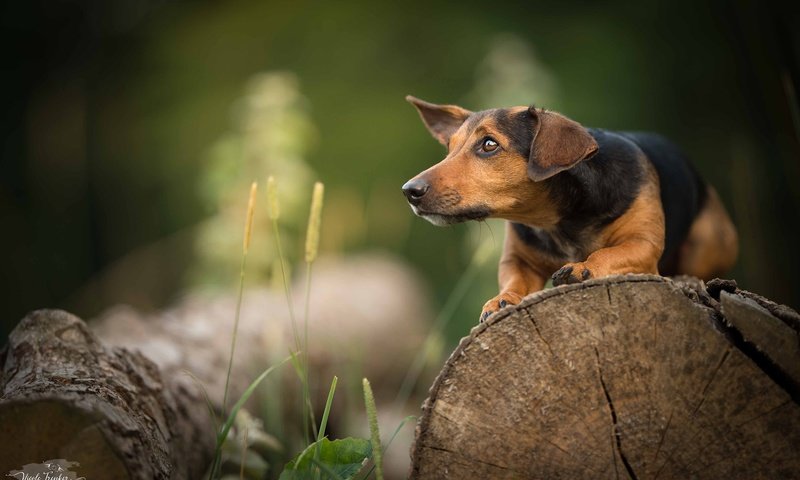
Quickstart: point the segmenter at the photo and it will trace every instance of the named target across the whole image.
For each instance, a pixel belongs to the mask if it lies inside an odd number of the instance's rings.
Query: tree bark
[[[672,478],[800,478],[800,356],[797,313],[739,289],[731,282],[709,282],[708,290],[698,281],[675,282],[657,276],[628,276],[606,278],[547,290],[526,298],[522,304],[499,312],[461,341],[434,383],[424,405],[412,451],[411,479],[477,478],[508,479],[597,478],[665,479]]]
[[[200,391],[180,379],[163,376],[155,364],[138,352],[104,346],[80,319],[63,311],[39,310],[28,315],[10,335],[8,344],[0,354],[0,444],[0,473],[5,474],[26,464],[58,458],[79,462],[78,474],[86,478],[129,479],[200,478],[208,464],[213,447],[214,429]]]

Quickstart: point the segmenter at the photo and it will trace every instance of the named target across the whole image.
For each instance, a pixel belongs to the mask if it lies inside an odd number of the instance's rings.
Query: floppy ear
[[[429,103],[409,95],[405,98],[409,102],[416,108],[430,133],[443,145],[447,146],[450,138],[472,112],[454,105],[438,105]]]
[[[569,168],[595,154],[598,149],[598,144],[585,128],[578,123],[554,112],[538,111],[532,106],[529,111],[534,120],[534,134],[528,164],[528,176],[535,181],[541,181]]]

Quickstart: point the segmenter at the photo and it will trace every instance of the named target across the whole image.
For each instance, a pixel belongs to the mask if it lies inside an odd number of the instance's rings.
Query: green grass
[[[368,419],[370,434],[370,440],[372,444],[373,460],[375,467],[375,475],[378,480],[383,480],[382,448],[381,444],[379,427],[377,417],[377,410],[373,393],[368,379],[363,378],[363,387],[365,403],[365,407]]]
[[[442,309],[434,321],[422,347],[417,354],[408,370],[395,399],[395,407],[400,408],[404,406],[414,389],[428,357],[439,336],[450,321],[474,282],[481,268],[485,264],[491,253],[491,246],[490,242],[484,242],[475,250],[468,267],[462,274],[453,290],[448,297]]]
[[[315,185],[312,200],[306,237],[305,262],[306,272],[302,338],[297,324],[288,277],[287,260],[281,247],[276,182],[271,176],[267,182],[268,212],[272,224],[293,336],[293,345],[289,350],[289,356],[265,370],[250,384],[227,413],[228,395],[244,287],[246,262],[254,211],[256,184],[252,186],[246,221],[231,345],[223,403],[223,424],[218,418],[204,388],[200,385],[216,429],[215,450],[209,478],[214,479],[220,476],[222,450],[239,411],[255,390],[275,369],[287,362],[291,363],[299,381],[302,392],[302,415],[304,447],[296,458],[287,464],[280,478],[306,478],[306,472],[316,480],[324,478],[339,480],[354,479],[360,472],[360,480],[366,480],[374,476],[378,480],[383,480],[383,455],[404,426],[416,417],[406,417],[398,426],[384,448],[381,442],[376,401],[368,378],[362,381],[364,404],[369,426],[370,436],[368,440],[347,438],[342,442],[327,440],[326,433],[331,414],[332,405],[339,378],[333,377],[321,420],[317,429],[310,394],[309,361],[309,327],[312,269],[318,250],[324,189],[320,182]],[[468,268],[462,275],[433,324],[423,345],[408,370],[395,400],[395,406],[403,407],[411,395],[438,336],[453,316],[458,305],[463,299],[488,255],[490,248],[483,244],[474,254]],[[370,468],[365,471],[356,461],[360,458],[373,460]],[[345,465],[327,463],[346,456],[351,463]],[[245,443],[241,451],[243,463],[248,448]]]

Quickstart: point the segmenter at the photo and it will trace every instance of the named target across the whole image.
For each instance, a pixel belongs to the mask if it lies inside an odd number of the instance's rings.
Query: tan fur
[[[691,226],[687,239],[681,247],[678,268],[679,272],[706,280],[722,275],[732,268],[738,256],[738,236],[735,228],[719,197],[713,187],[709,186],[707,192],[707,198],[706,203]]]
[[[647,273],[658,274],[658,262],[663,252],[665,236],[664,216],[660,197],[658,177],[653,167],[648,163],[648,180],[642,188],[638,196],[626,212],[602,231],[600,235],[600,242],[606,246],[589,255],[585,263],[595,277],[628,273]]]
[[[556,209],[544,188],[539,184],[531,182],[527,174],[527,160],[512,152],[504,151],[499,153],[492,162],[477,161],[470,149],[475,142],[486,135],[490,135],[496,138],[502,143],[508,144],[509,140],[493,124],[492,119],[488,119],[473,131],[468,131],[464,125],[456,131],[449,140],[449,152],[445,159],[419,175],[429,179],[430,183],[436,185],[438,190],[445,192],[453,192],[453,199],[457,195],[458,201],[446,206],[442,213],[449,213],[448,207],[453,212],[481,205],[491,205],[494,217],[544,226],[555,225],[559,219]]]
[[[664,219],[659,192],[658,178],[652,166],[648,164],[649,178],[628,211],[601,231],[594,250],[585,261],[568,263],[562,267],[572,267],[573,274],[577,279],[596,278],[615,274],[636,273],[647,273],[658,274],[658,262],[664,249]],[[506,239],[498,273],[501,293],[484,304],[482,313],[499,310],[501,299],[510,304],[515,304],[528,294],[542,289],[550,275],[563,266],[556,260],[548,257],[524,244],[513,231],[509,223],[506,229]]]
[[[493,117],[482,118],[477,126],[465,120],[471,112],[452,105],[438,106],[412,98],[408,99],[415,105],[431,133],[448,147],[448,154],[442,161],[415,177],[426,181],[435,193],[434,202],[414,211],[421,215],[457,216],[463,212],[490,211],[491,216],[534,227],[550,233],[559,231],[555,227],[561,220],[558,207],[542,181],[594,154],[599,146],[581,125],[557,113],[518,107],[508,110],[509,114],[518,114],[526,110],[536,119],[530,159],[510,149],[501,149],[488,160],[476,155],[475,148],[484,137],[492,137],[502,146],[512,143],[497,126]],[[484,305],[481,318],[503,306],[517,304],[528,294],[542,289],[551,275],[556,283],[571,283],[615,274],[636,273],[658,274],[658,264],[664,249],[665,221],[660,195],[659,178],[654,166],[642,155],[638,160],[648,173],[634,201],[624,213],[599,231],[587,232],[579,251],[573,251],[557,259],[525,243],[508,222],[503,252],[498,271],[500,293]],[[707,202],[694,222],[679,253],[678,272],[706,279],[722,274],[733,266],[738,252],[736,231],[715,191],[709,187]]]

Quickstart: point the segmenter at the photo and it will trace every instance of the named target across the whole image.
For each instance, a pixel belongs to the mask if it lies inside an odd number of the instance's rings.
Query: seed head
[[[267,180],[267,187],[266,185],[268,204],[268,215],[270,219],[274,221],[278,220],[280,211],[278,202],[276,182],[273,176],[269,176]]]
[[[251,238],[256,196],[257,190],[257,182],[253,182],[251,186],[246,218],[243,246],[243,252],[247,254]]]
[[[317,255],[319,243],[321,220],[321,214],[323,205],[324,189],[324,185],[320,182],[316,182],[314,186],[310,211],[306,240],[306,246],[305,259],[307,263],[312,263],[315,259]]]

